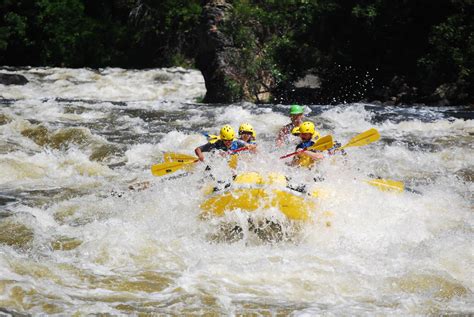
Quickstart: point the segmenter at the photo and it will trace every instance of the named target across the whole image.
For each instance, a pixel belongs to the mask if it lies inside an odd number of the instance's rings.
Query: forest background
[[[368,100],[390,103],[472,104],[474,91],[474,0],[411,1],[375,0],[354,1],[348,0],[243,0],[221,1],[176,0],[3,0],[0,5],[0,65],[19,67],[26,66],[151,68],[179,66],[202,69],[208,89],[217,89],[219,93],[206,96],[208,102],[231,102],[241,100],[261,102],[308,102],[335,103]],[[226,69],[217,77],[218,61],[224,61]],[[209,37],[217,35],[219,45],[209,45]],[[219,60],[220,52],[231,50],[232,54]],[[202,54],[213,55],[214,59],[203,59]],[[214,88],[211,84],[213,80],[223,83]]]

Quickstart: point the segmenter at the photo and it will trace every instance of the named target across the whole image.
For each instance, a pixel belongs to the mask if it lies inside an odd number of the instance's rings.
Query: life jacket
[[[220,141],[220,137],[218,135],[206,134],[208,133],[204,134],[206,137],[209,143],[213,144],[214,143],[218,141],[219,139]]]
[[[310,167],[314,164],[315,160],[314,159],[310,157],[305,155],[301,155],[298,159],[298,165],[304,167]],[[319,139],[319,133],[314,133],[316,137],[310,140],[301,142],[297,145],[296,150],[304,149],[310,147],[315,144],[316,140]]]

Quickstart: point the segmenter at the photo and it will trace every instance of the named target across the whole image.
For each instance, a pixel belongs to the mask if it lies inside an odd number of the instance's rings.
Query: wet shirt
[[[209,142],[199,147],[200,148],[202,152],[209,152],[215,150],[230,151],[234,151],[247,145],[246,143],[240,140],[234,140],[229,148],[227,148],[222,140],[218,140],[217,142],[211,143]]]
[[[295,158],[300,166],[310,167],[314,162],[315,161],[313,158],[306,156],[301,157]],[[296,151],[301,150],[303,150],[315,144],[315,142],[314,140],[310,140],[308,141],[304,141],[300,143],[296,146]],[[310,150],[307,151],[315,152],[316,151]]]
[[[292,123],[290,123],[281,128],[278,134],[278,139],[281,140],[286,140],[291,133],[291,132],[295,127],[296,126]]]

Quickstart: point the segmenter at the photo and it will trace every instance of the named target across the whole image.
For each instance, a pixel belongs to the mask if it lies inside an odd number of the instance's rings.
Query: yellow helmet
[[[225,125],[221,128],[220,133],[220,139],[225,141],[234,140],[235,136],[235,132],[233,128],[229,125]]]
[[[292,135],[298,136],[300,133],[299,127],[294,127],[291,132]]]
[[[250,132],[255,139],[256,137],[256,133],[254,129],[251,125],[247,123],[244,123],[240,125],[239,130],[239,135],[243,132]]]
[[[299,127],[299,131],[301,134],[306,133],[310,133],[311,135],[315,134],[315,126],[312,122],[306,121],[307,122],[303,122]]]

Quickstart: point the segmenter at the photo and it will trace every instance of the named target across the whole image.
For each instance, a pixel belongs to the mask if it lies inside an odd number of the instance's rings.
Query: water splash
[[[383,139],[366,147],[348,149],[348,156],[326,160],[311,172],[286,166],[278,157],[294,150],[294,143],[279,149],[275,148],[274,135],[287,120],[287,105],[259,105],[242,103],[221,107],[189,102],[203,92],[203,81],[197,72],[175,69],[132,71],[109,69],[95,71],[86,69],[33,68],[16,72],[28,76],[30,84],[2,89],[2,97],[16,99],[0,110],[0,195],[1,199],[0,224],[0,308],[17,313],[66,315],[108,313],[114,315],[147,313],[170,314],[224,314],[435,315],[472,313],[473,297],[472,265],[473,211],[473,121],[455,116],[456,110],[449,108],[403,108],[356,104],[338,107],[309,105],[306,116],[315,122],[322,135],[331,134],[343,144],[356,134],[375,126]],[[243,122],[250,122],[258,131],[259,155],[243,155],[237,172],[254,171],[265,175],[276,171],[287,176],[292,186],[319,190],[318,207],[309,223],[277,226],[275,222],[261,222],[256,229],[245,212],[236,211],[221,219],[202,219],[199,205],[205,200],[203,189],[210,180],[204,164],[197,164],[193,173],[157,178],[151,177],[150,166],[162,160],[165,150],[192,155],[195,147],[205,142],[202,132],[216,133],[221,125],[229,123],[236,127]],[[422,194],[383,192],[365,181],[377,177],[402,181]],[[215,178],[229,183],[233,175],[220,156],[205,156]],[[255,213],[278,221],[281,214],[273,209]],[[236,223],[242,230],[232,238]],[[129,191],[129,184],[143,184]]]

